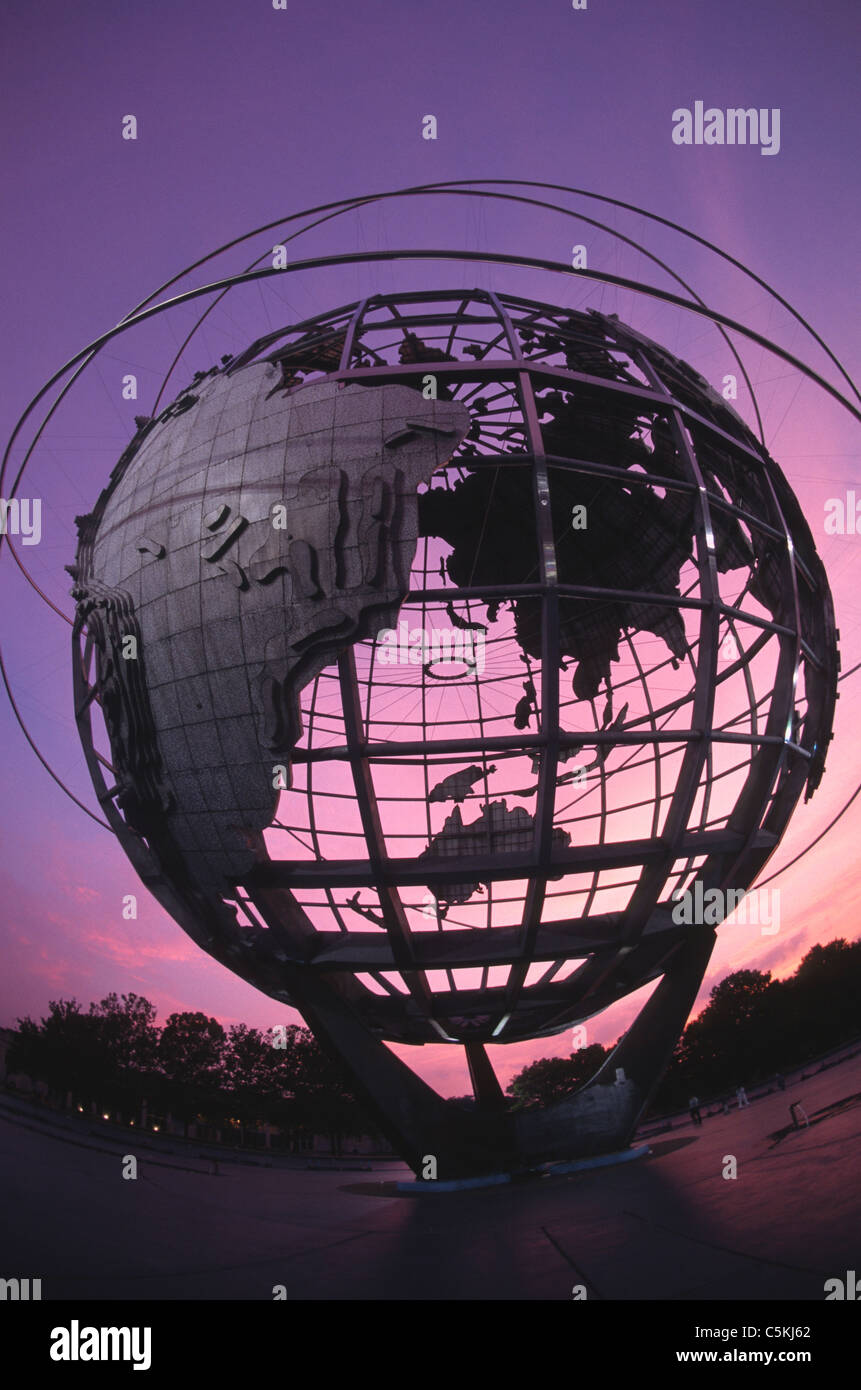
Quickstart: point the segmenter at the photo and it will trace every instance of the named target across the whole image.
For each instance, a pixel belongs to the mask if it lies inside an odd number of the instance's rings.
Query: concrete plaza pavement
[[[289,1300],[571,1300],[575,1285],[584,1285],[589,1300],[824,1299],[824,1281],[861,1267],[861,1185],[858,1180],[861,1120],[861,1056],[695,1127],[688,1124],[650,1140],[651,1156],[617,1166],[484,1189],[452,1193],[395,1194],[391,1180],[412,1177],[401,1165],[375,1164],[372,1172],[312,1171],[274,1158],[271,1166],[208,1162],[140,1148],[137,1180],[122,1179],[122,1153],[135,1153],[133,1136],[93,1137],[83,1120],[61,1128],[49,1115],[0,1101],[3,1277],[42,1278],[42,1299],[268,1300],[282,1284]],[[791,1101],[800,1100],[815,1124],[776,1140],[772,1136],[788,1124]],[[729,1155],[737,1160],[737,1178],[723,1177]]]

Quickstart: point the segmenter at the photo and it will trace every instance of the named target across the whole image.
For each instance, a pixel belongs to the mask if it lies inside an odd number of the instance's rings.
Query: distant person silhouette
[[[702,1119],[698,1097],[692,1096],[689,1101],[689,1109],[692,1122],[696,1125],[702,1125]]]
[[[744,1087],[740,1085],[737,1089],[736,1094],[739,1109],[749,1107],[750,1103]]]

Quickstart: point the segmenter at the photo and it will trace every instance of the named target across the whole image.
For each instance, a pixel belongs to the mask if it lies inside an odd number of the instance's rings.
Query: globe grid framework
[[[143,419],[91,514],[79,519],[74,670],[77,721],[101,806],[147,886],[203,949],[277,1000],[297,1006],[323,1041],[340,1050],[382,1126],[413,1164],[439,1150],[451,1175],[601,1149],[623,1142],[647,1102],[694,999],[715,937],[713,927],[673,921],[673,897],[689,887],[747,889],[775,847],[800,796],[817,788],[831,731],[839,667],[831,595],[809,528],[782,471],[727,402],[690,366],[616,318],[479,289],[378,294],[267,335],[195,380],[155,419]],[[539,1115],[506,1116],[483,1045],[555,1034],[659,978],[661,982],[607,1066],[580,1094]],[[478,1100],[475,1114],[454,1114],[380,1043],[462,1042]],[[381,634],[396,630],[404,647],[416,631],[480,643],[484,661],[384,660]],[[100,706],[111,744],[109,781],[91,717]]]

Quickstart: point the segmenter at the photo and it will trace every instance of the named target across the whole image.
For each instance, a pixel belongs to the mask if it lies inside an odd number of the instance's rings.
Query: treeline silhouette
[[[156,1007],[142,995],[113,993],[85,1010],[75,999],[50,1001],[48,1014],[38,1024],[30,1018],[19,1019],[6,1064],[9,1073],[21,1072],[46,1083],[62,1102],[70,1093],[75,1103],[96,1105],[126,1118],[137,1116],[145,1099],[150,1116],[167,1115],[184,1122],[186,1135],[190,1123],[241,1133],[245,1126],[277,1125],[287,1148],[306,1148],[313,1134],[328,1135],[336,1153],[346,1138],[370,1132],[345,1075],[304,1028],[290,1025],[266,1033],[239,1023],[228,1028],[200,1012],[171,1013],[163,1027],[156,1024]]]
[[[291,1025],[266,1033],[239,1023],[228,1028],[200,1012],[174,1013],[159,1027],[154,1005],[140,995],[113,993],[85,1010],[75,999],[51,1001],[47,1016],[37,1023],[30,1018],[19,1019],[7,1062],[9,1073],[22,1072],[49,1085],[57,1096],[135,1116],[145,1098],[150,1112],[217,1127],[276,1125],[287,1148],[305,1148],[312,1135],[328,1135],[336,1153],[347,1138],[368,1134],[379,1139],[355,1095],[348,1076],[305,1028]],[[792,976],[782,980],[750,968],[731,973],[712,989],[708,1005],[684,1030],[651,1108],[653,1114],[685,1107],[692,1093],[705,1101],[770,1078],[861,1035],[861,942],[840,939],[810,949]],[[524,1067],[506,1087],[512,1107],[545,1104],[572,1092],[590,1078],[611,1049],[595,1043],[564,1057],[540,1059]],[[472,1104],[471,1098],[461,1097],[452,1104]]]
[[[791,977],[773,980],[771,973],[746,968],[731,973],[712,989],[707,1006],[683,1031],[649,1112],[662,1113],[685,1107],[694,1093],[704,1102],[769,1079],[861,1035],[861,940],[838,939],[810,948]],[[506,1090],[517,1106],[543,1105],[573,1091],[593,1074],[611,1049],[595,1043],[566,1057],[548,1058],[531,1063],[512,1079]]]

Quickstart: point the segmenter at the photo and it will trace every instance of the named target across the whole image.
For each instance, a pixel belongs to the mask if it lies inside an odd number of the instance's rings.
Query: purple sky
[[[810,320],[851,372],[857,371],[857,65],[859,10],[850,0],[814,7],[802,0],[734,0],[707,6],[676,0],[621,5],[595,0],[582,12],[562,0],[485,3],[289,3],[284,13],[265,0],[151,0],[136,6],[75,6],[37,0],[6,15],[0,87],[3,121],[4,363],[0,423],[4,440],[30,396],[58,366],[199,254],[279,215],[345,196],[448,178],[529,178],[576,185],[644,205],[706,235],[765,277]],[[166,1014],[184,1007],[268,1027],[284,1013],[200,952],[140,887],[119,846],[68,803],[34,759],[2,705],[5,784],[2,839],[3,969],[0,1022],[44,1012],[51,997],[99,998],[111,989],[144,993]],[[43,539],[21,554],[55,601],[71,614],[63,566],[74,558],[74,512],[88,511],[146,404],[121,401],[118,380],[129,369],[150,385],[190,321],[184,313],[146,337],[110,347],[49,435],[19,496],[44,498]],[[799,492],[834,586],[845,670],[861,659],[858,536],[825,536],[822,507],[857,478],[857,441],[849,416],[783,365],[756,349],[748,360],[763,408],[769,446]],[[644,262],[544,215],[437,199],[355,217],[307,248],[452,244],[568,259],[573,241],[589,242],[591,265],[652,280]],[[765,939],[753,928],[726,926],[705,986],[739,964],[788,971],[813,941],[857,933],[859,801],[829,838],[783,878],[782,931]],[[68,629],[31,596],[6,553],[0,562],[6,654],[23,712],[56,768],[91,806],[93,801],[71,717]],[[837,375],[798,328],[758,290],[669,235],[608,216],[690,276],[708,303],[746,320],[835,380]],[[860,674],[844,683],[827,777],[813,802],[799,812],[774,864],[781,864],[823,827],[859,781]],[[714,107],[780,108],[781,150],[771,158],[750,147],[678,147],[671,141],[672,111],[700,100]],[[300,316],[391,282],[373,268],[287,287]],[[702,326],[678,315],[654,323],[681,335],[666,345],[684,353],[714,380],[724,368]],[[437,1047],[407,1054],[445,1092],[467,1089],[460,1050]],[[294,315],[255,290],[235,311],[246,338]],[[491,1050],[504,1080],[530,1057],[569,1051],[565,1034],[550,1042]],[[492,286],[552,298],[551,282],[506,276],[493,269]],[[612,1041],[630,1015],[630,1002],[595,1026],[589,1040]],[[610,301],[597,286],[588,303],[633,314],[633,299]],[[140,893],[139,920],[123,922],[119,905],[126,892]],[[439,120],[438,140],[421,139],[421,119],[430,112]],[[138,140],[121,139],[122,117],[138,119]],[[183,376],[216,360],[202,347]],[[473,266],[462,283],[477,283],[483,271]]]

